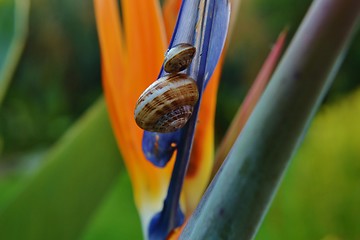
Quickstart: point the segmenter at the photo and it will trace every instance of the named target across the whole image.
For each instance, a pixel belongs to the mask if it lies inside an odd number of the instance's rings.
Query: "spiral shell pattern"
[[[180,72],[186,69],[191,63],[196,51],[196,48],[190,44],[186,43],[181,43],[177,45],[176,45],[167,52],[164,62],[164,70],[169,73],[175,73]]]
[[[195,81],[186,74],[171,74],[160,78],[148,87],[139,98],[136,104],[135,111],[135,120],[138,126],[148,131],[165,133],[166,132],[173,132],[184,126],[192,114],[193,108],[199,97],[197,86]]]

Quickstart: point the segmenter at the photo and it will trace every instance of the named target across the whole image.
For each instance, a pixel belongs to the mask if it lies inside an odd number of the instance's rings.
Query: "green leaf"
[[[22,52],[24,48],[25,43],[28,30],[28,23],[30,4],[30,0],[1,0],[0,3],[0,73],[0,106],[2,101],[20,58]]]
[[[131,185],[131,183],[128,174],[124,172],[117,181],[117,183],[112,190],[97,213],[95,215],[93,220],[89,226],[88,229],[82,239],[85,240],[93,240],[104,239],[108,240],[117,239],[129,239],[133,240],[142,239],[142,233],[139,216],[135,207]]]
[[[0,213],[0,239],[14,240],[19,239],[25,240],[30,239],[38,240],[77,239],[82,233],[93,213],[103,201],[104,197],[114,184],[117,177],[123,168],[121,160],[108,119],[104,102],[102,98],[96,105],[67,132],[48,154],[41,169],[28,183],[24,190],[13,199]]]
[[[23,189],[26,182],[27,176],[24,176],[24,174],[5,174],[1,172],[0,173],[0,212],[2,211],[4,207],[8,205],[15,196]]]
[[[323,107],[319,114],[315,119],[303,144],[291,165],[277,196],[258,234],[256,239],[290,239],[294,240],[311,239],[358,239],[360,232],[358,225],[360,213],[360,193],[359,189],[360,183],[360,124],[360,89],[335,104]]]

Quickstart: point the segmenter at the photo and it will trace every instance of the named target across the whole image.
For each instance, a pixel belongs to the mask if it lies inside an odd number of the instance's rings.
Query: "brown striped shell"
[[[155,132],[161,132],[163,133],[176,131],[184,126],[192,115],[194,105],[198,102],[199,95],[196,83],[192,78],[184,74],[172,74],[163,77],[157,80],[146,89],[139,98],[136,104],[135,111],[135,120],[138,126],[145,130]]]
[[[181,43],[177,45],[176,45],[169,50],[166,54],[164,62],[164,70],[169,73],[176,73],[185,70],[191,63],[196,51],[195,47],[189,44],[185,43]]]

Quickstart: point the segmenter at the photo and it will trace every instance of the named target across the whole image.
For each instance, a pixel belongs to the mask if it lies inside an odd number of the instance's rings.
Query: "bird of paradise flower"
[[[201,107],[197,104],[192,118],[185,128],[173,133],[164,135],[156,133],[142,132],[135,124],[133,117],[133,105],[142,91],[157,78],[157,70],[161,68],[167,43],[165,29],[169,37],[180,2],[169,0],[165,2],[164,18],[161,17],[159,1],[134,2],[127,0],[121,1],[122,19],[120,19],[118,7],[114,0],[95,0],[95,5],[100,42],[102,52],[103,82],[106,99],[112,123],[118,142],[131,178],[137,207],[140,213],[145,237],[153,239],[164,239],[175,229],[183,224],[184,218],[188,218],[195,208],[209,180],[213,163],[214,113],[216,94],[221,64],[214,70],[221,53],[228,26],[229,12],[229,2],[225,0],[213,1],[183,1],[170,46],[183,41],[194,43],[198,50],[193,65],[188,72],[191,76],[195,76],[199,89]],[[262,92],[279,56],[285,38],[282,34],[269,57],[235,120],[236,124],[232,126],[224,144],[218,152],[216,170],[224,159]],[[302,116],[293,127],[299,135],[292,135],[287,153],[280,158],[279,165],[284,166],[292,150],[307,125],[314,109],[318,106],[328,83],[332,78],[325,75],[317,81],[322,87],[312,92],[314,99],[306,103],[310,107],[303,110]],[[343,48],[355,21],[357,12],[343,23],[346,27],[338,42],[332,42],[339,49]],[[329,3],[334,11],[330,13],[328,24],[339,14],[346,20],[346,16],[337,11],[339,2],[319,1],[313,8],[317,10]],[[303,48],[302,40],[306,47],[312,49],[312,44],[316,45],[318,41],[308,42],[303,40],[300,33],[294,48]],[[328,66],[334,66],[339,53],[335,48]],[[282,84],[282,78],[275,74],[273,78],[277,79],[272,89]],[[316,34],[319,39],[326,38],[328,32]],[[276,171],[274,187],[282,172]],[[320,22],[314,9],[311,17]],[[325,67],[319,71],[328,72],[330,68]],[[317,70],[310,69],[307,74],[311,74]],[[278,72],[286,68],[284,63]],[[288,58],[293,58],[290,50]],[[303,76],[291,75],[299,79]],[[271,199],[270,191],[266,198]],[[298,61],[299,67],[304,62]],[[311,30],[312,24],[306,26]],[[159,76],[165,73],[161,70]],[[177,152],[175,161],[174,151]]]
[[[164,200],[169,187],[170,177],[176,156],[172,154],[175,149],[166,152],[159,145],[159,135],[149,135],[150,142],[156,139],[155,146],[157,151],[162,151],[167,153],[165,158],[172,158],[164,167],[160,168],[149,162],[145,157],[141,148],[142,130],[137,127],[133,119],[133,107],[139,95],[156,77],[164,59],[164,53],[174,25],[181,1],[168,0],[164,3],[162,19],[158,1],[145,1],[140,4],[133,1],[121,1],[122,20],[115,0],[95,1],[95,7],[102,55],[103,69],[103,86],[112,123],[118,142],[131,178],[137,207],[141,215],[143,230],[147,234],[151,219],[162,209]],[[182,209],[187,217],[192,213],[199,201],[209,181],[214,161],[214,125],[216,98],[218,83],[220,78],[221,64],[219,64],[216,69],[203,94],[199,114],[199,123],[196,129],[195,138],[182,192]],[[258,81],[257,85],[246,102],[251,105],[250,110],[260,95],[279,54],[284,41],[284,36],[282,36],[277,47],[268,63],[266,71]],[[173,223],[165,230],[166,234],[172,229],[179,226],[183,222],[180,218],[179,223]],[[234,7],[231,14],[236,15],[238,2],[233,0]],[[245,119],[249,112],[243,112],[238,118]],[[224,158],[220,156],[217,162],[221,162]],[[236,134],[239,130],[231,131]]]

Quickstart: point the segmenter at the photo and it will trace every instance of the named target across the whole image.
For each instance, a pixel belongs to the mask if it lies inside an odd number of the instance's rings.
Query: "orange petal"
[[[181,0],[166,0],[163,7],[163,12],[165,27],[168,41],[170,41],[177,19],[179,10],[182,2]]]
[[[169,234],[167,237],[167,240],[175,240],[179,239],[180,236],[189,219],[187,219],[181,226],[175,229],[170,233]]]
[[[138,1],[130,0],[121,0],[122,6],[125,32],[127,45],[129,66],[129,80],[132,81],[131,88],[132,98],[128,101],[134,104],[139,96],[157,77],[164,59],[164,55],[166,48],[166,39],[164,25],[161,16],[160,7],[157,0],[142,0]]]
[[[156,168],[144,158],[141,147],[142,135],[143,131],[136,126],[133,115],[135,103],[142,90],[148,86],[150,82],[154,81],[162,63],[165,43],[164,38],[164,32],[160,28],[161,23],[157,1],[146,0],[141,3],[133,1],[123,1],[123,6],[125,26],[125,39],[122,35],[123,31],[119,15],[117,0],[94,0],[96,18],[101,48],[104,90],[111,120],[121,152],[132,181],[136,204],[142,215],[143,227],[147,225],[154,213],[160,211],[166,193],[173,164],[173,160],[165,169]],[[145,43],[138,43],[139,39],[145,41],[150,35],[154,35],[150,42],[151,46],[144,47]],[[140,22],[147,22],[146,26],[140,26]]]

